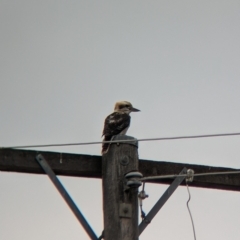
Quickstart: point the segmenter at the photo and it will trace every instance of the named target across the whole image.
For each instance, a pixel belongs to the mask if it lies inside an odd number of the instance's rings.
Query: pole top
[[[138,147],[138,143],[137,139],[131,136],[123,135],[116,135],[110,140],[115,141],[120,140],[120,142],[115,144],[122,144],[120,143],[133,145],[137,147]],[[125,140],[127,140],[127,142],[122,142]],[[131,140],[133,141],[130,141]]]

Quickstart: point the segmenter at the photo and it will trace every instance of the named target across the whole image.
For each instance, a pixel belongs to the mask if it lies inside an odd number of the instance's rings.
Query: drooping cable
[[[145,190],[145,182],[143,182],[142,192],[141,190],[138,195],[139,200],[139,204],[140,208],[142,221],[145,219],[146,215],[144,211],[143,210],[143,200],[148,197],[148,196],[145,191],[144,188]]]
[[[190,217],[192,225],[194,237],[194,240],[196,240],[196,235],[194,223],[193,219],[189,205],[189,203],[191,199],[191,195],[189,189],[188,182],[186,181],[187,190],[189,195],[189,197],[187,203],[186,202],[187,207]]]

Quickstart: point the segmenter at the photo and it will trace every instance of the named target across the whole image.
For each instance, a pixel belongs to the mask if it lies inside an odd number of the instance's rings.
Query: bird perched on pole
[[[130,113],[132,112],[136,112],[141,111],[133,107],[131,103],[127,101],[120,101],[115,104],[114,111],[113,113],[106,117],[104,124],[104,127],[102,135],[104,137],[103,141],[110,141],[114,135],[125,135],[130,125],[130,119],[131,121]],[[107,152],[110,144],[108,143],[103,143],[102,146],[102,154],[108,153]]]

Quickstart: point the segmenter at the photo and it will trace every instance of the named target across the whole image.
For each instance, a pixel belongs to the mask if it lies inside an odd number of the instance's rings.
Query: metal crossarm
[[[56,176],[47,162],[41,154],[40,154],[36,156],[36,157],[37,162],[39,163],[47,175],[48,175],[52,182],[55,186],[73,212],[89,236],[91,240],[98,240],[97,236],[96,235],[84,217],[72,199],[59,180]]]
[[[175,179],[172,183],[160,198],[150,211],[146,216],[139,226],[139,237],[141,234],[148,225],[152,220],[165,203],[170,197],[177,188],[185,178],[185,176],[178,176],[180,177],[176,177]],[[185,174],[187,171],[187,169],[185,168],[178,174]]]

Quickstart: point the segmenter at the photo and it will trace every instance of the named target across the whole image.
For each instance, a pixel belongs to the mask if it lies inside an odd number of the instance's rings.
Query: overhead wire
[[[124,143],[140,141],[161,141],[172,140],[191,139],[206,138],[217,137],[236,136],[240,135],[240,133],[236,132],[237,133],[229,133],[213,134],[197,135],[181,136],[169,137],[149,138],[137,139],[121,140],[101,141],[86,142],[70,143],[50,144],[29,145],[17,146],[0,147],[2,149],[17,149],[30,148],[49,147],[57,147],[62,146],[60,147],[69,146],[73,146],[90,145],[108,143]]]
[[[150,180],[165,179],[172,178],[183,177],[187,177],[187,174],[174,174],[170,175],[165,175],[149,177],[145,177],[140,180],[144,182]],[[225,171],[223,172],[216,172],[200,173],[194,173],[193,175],[194,177],[214,175],[218,175],[233,174],[240,174],[240,171]]]

